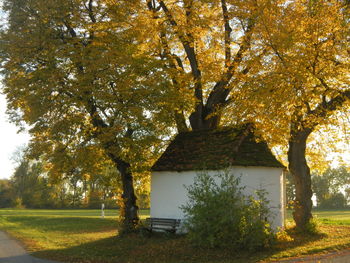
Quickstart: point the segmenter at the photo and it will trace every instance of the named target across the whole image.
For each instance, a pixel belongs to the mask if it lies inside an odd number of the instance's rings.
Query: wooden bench
[[[180,226],[181,219],[161,218],[146,218],[147,227],[150,232],[154,231],[152,230],[154,229],[161,230],[172,233],[176,233],[177,228]]]

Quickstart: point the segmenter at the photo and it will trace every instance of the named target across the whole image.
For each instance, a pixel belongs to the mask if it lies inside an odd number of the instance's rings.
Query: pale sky
[[[6,101],[5,96],[0,93],[0,168],[0,179],[5,178],[9,178],[13,173],[15,165],[11,158],[14,152],[21,146],[26,144],[29,140],[29,135],[25,133],[18,134],[17,132],[18,128],[14,124],[10,124],[7,120],[9,120],[5,113],[6,109]],[[5,22],[5,13],[0,10],[0,25],[3,25]],[[2,6],[3,2],[4,1],[0,0],[0,9]],[[1,83],[0,85],[0,91],[1,93]]]
[[[15,125],[8,122],[8,118],[5,113],[6,109],[6,101],[5,96],[0,93],[0,168],[1,166],[0,173],[0,179],[8,178],[12,175],[14,171],[15,165],[11,158],[16,149],[21,146],[28,143],[29,139],[29,135],[26,133],[17,133],[18,129]]]

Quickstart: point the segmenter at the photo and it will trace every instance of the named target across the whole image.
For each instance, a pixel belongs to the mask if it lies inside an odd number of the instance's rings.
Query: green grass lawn
[[[291,232],[292,240],[280,242],[272,249],[257,253],[241,252],[219,249],[204,249],[193,247],[184,236],[154,235],[147,237],[136,234],[122,238],[118,237],[117,226],[118,211],[114,210],[105,210],[106,217],[102,220],[99,210],[28,210],[0,209],[0,229],[4,230],[20,240],[34,256],[48,258],[66,262],[146,262],[250,262],[267,261],[290,257],[295,257],[308,254],[323,253],[350,247],[350,211],[313,211],[321,223],[320,228],[324,235],[316,236],[302,236]],[[141,218],[148,216],[149,211],[143,210],[141,214]]]
[[[101,210],[97,209],[72,209],[62,210],[56,209],[58,210],[36,209],[0,209],[0,216],[28,216],[61,217],[80,217],[101,218]],[[119,211],[116,209],[105,209],[105,218],[112,218],[116,219],[119,215]],[[149,217],[149,210],[142,210],[141,208],[140,212],[141,218]]]
[[[320,223],[330,225],[350,225],[350,210],[330,210],[332,211],[314,210],[313,215],[317,218]]]

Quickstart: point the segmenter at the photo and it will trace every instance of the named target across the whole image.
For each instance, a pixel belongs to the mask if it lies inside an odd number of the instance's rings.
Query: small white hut
[[[265,189],[268,193],[269,205],[274,216],[269,219],[274,229],[284,226],[285,210],[285,188],[284,167],[273,155],[265,142],[257,140],[249,125],[239,128],[226,128],[218,130],[207,130],[187,132],[178,134],[152,168],[151,185],[151,217],[162,218],[184,219],[184,215],[182,211],[179,207],[187,202],[187,191],[184,187],[193,184],[195,176],[204,170],[209,174],[215,176],[221,171],[225,170],[229,170],[230,174],[241,177],[241,183],[245,188],[245,194],[252,194],[259,189]]]

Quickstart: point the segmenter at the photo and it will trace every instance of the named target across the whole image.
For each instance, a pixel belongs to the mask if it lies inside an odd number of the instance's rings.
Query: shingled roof
[[[284,167],[275,157],[271,152],[265,141],[257,141],[250,126],[245,125],[244,127],[234,128],[224,128],[216,130],[206,130],[186,132],[178,134],[152,168],[152,171],[178,171],[201,170],[207,169],[210,170],[217,170],[225,168],[229,166],[245,166]]]

